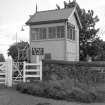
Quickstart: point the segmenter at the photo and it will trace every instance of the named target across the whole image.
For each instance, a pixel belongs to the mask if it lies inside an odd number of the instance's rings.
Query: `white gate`
[[[30,81],[33,80],[33,81],[37,79],[38,80],[42,80],[42,61],[36,62],[38,63],[34,63],[18,62],[13,62],[12,59],[9,59],[5,62],[0,62],[0,84],[4,84],[10,87],[12,87],[13,84],[16,84],[23,81],[24,82]]]
[[[12,65],[12,84],[16,84],[23,81],[23,62],[13,62]]]
[[[7,65],[8,67],[7,62],[0,62],[0,84],[5,84],[5,86],[7,82],[6,80],[7,74],[7,69],[8,69]]]
[[[13,60],[9,59],[5,62],[0,62],[0,84],[3,84],[11,87],[12,85],[12,61]]]
[[[38,80],[42,80],[42,61],[38,62],[40,63],[33,63],[19,62],[13,62],[13,63],[12,67],[13,65],[12,70],[12,84],[16,84],[23,81],[23,82],[32,81]]]
[[[42,61],[38,62],[40,63],[28,63],[24,62],[24,66],[23,77],[23,81],[25,82],[29,81],[42,80]]]

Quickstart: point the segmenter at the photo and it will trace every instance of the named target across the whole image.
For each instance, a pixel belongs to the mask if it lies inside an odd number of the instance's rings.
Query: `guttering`
[[[60,19],[58,20],[51,20],[45,21],[33,22],[26,22],[26,25],[39,25],[44,24],[57,23],[65,22],[69,19]]]

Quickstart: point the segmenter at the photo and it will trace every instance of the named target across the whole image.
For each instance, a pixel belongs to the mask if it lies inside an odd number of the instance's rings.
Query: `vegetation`
[[[96,101],[95,100],[95,95],[91,95],[92,93],[87,92],[87,93],[84,91],[78,88],[76,89],[77,88],[72,88],[71,90],[71,84],[69,84],[70,82],[69,80],[68,86],[69,86],[68,88],[66,83],[68,82],[65,80],[61,80],[63,81],[50,81],[44,82],[46,81],[41,82],[27,83],[22,83],[18,84],[16,89],[21,92],[24,93],[25,93],[37,96],[51,98],[58,100],[62,100],[73,101],[88,102]]]
[[[0,54],[0,62],[5,62],[5,59],[3,54]]]
[[[86,88],[78,87],[80,86],[76,86],[72,83],[74,83],[73,80],[69,80],[69,81],[66,79],[62,80],[51,81],[53,80],[46,81],[43,81],[27,83],[21,83],[17,85],[16,89],[21,92],[23,93],[32,95],[41,97],[50,98],[58,100],[60,100],[73,101],[85,103],[98,102],[104,102],[105,100],[104,101],[105,96],[105,92],[104,91],[100,91],[94,90],[94,92],[92,88],[90,89],[86,86],[84,85],[86,84],[81,84]]]
[[[81,9],[77,2],[74,0],[71,2],[70,0],[68,3],[64,1],[64,8],[69,8],[76,7],[77,9],[77,11],[79,15],[80,20],[82,24],[82,29],[80,29],[80,60],[86,60],[87,55],[91,56],[93,60],[105,60],[105,42],[98,37],[97,33],[99,30],[99,28],[96,29],[96,24],[99,20],[98,16],[96,16],[95,17],[94,12],[95,11],[91,10],[86,11],[85,9]]]
[[[11,56],[15,62],[20,61],[27,61],[28,59],[27,53],[26,52],[28,47],[29,49],[29,45],[28,42],[20,41],[22,42],[14,43],[13,46],[12,44],[8,50],[8,56]]]

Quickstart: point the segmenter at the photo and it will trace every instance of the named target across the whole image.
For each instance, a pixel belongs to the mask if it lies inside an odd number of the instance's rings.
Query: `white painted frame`
[[[38,62],[40,63],[28,63],[24,62],[23,76],[23,81],[26,82],[26,79],[29,77],[39,77],[41,81],[42,79],[42,61]],[[26,66],[35,66],[40,68],[37,69],[27,69]],[[26,72],[30,72],[28,71],[33,72],[39,73],[34,75],[26,74]]]

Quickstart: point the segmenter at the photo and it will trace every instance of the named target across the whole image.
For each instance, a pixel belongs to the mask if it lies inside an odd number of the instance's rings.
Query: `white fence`
[[[12,65],[12,84],[15,84],[19,82],[23,81],[23,67],[24,63],[22,62],[13,62]]]
[[[36,80],[36,78],[39,78],[39,80],[42,80],[42,62],[41,61],[38,63],[28,63],[24,62],[24,67],[23,76],[23,80],[25,83],[28,79],[31,80]]]
[[[0,62],[0,84],[6,84],[8,82],[6,81],[7,69],[8,67],[6,66],[8,66],[7,63],[8,62]]]
[[[25,63],[20,62],[22,63],[18,62],[13,62],[12,59],[10,59],[6,62],[0,62],[0,84],[4,84],[10,87],[15,83],[21,81],[26,82],[30,80],[30,79],[33,80],[37,80],[34,78],[39,78],[39,80],[42,80],[42,61],[41,61],[38,63],[29,63],[23,62]]]

